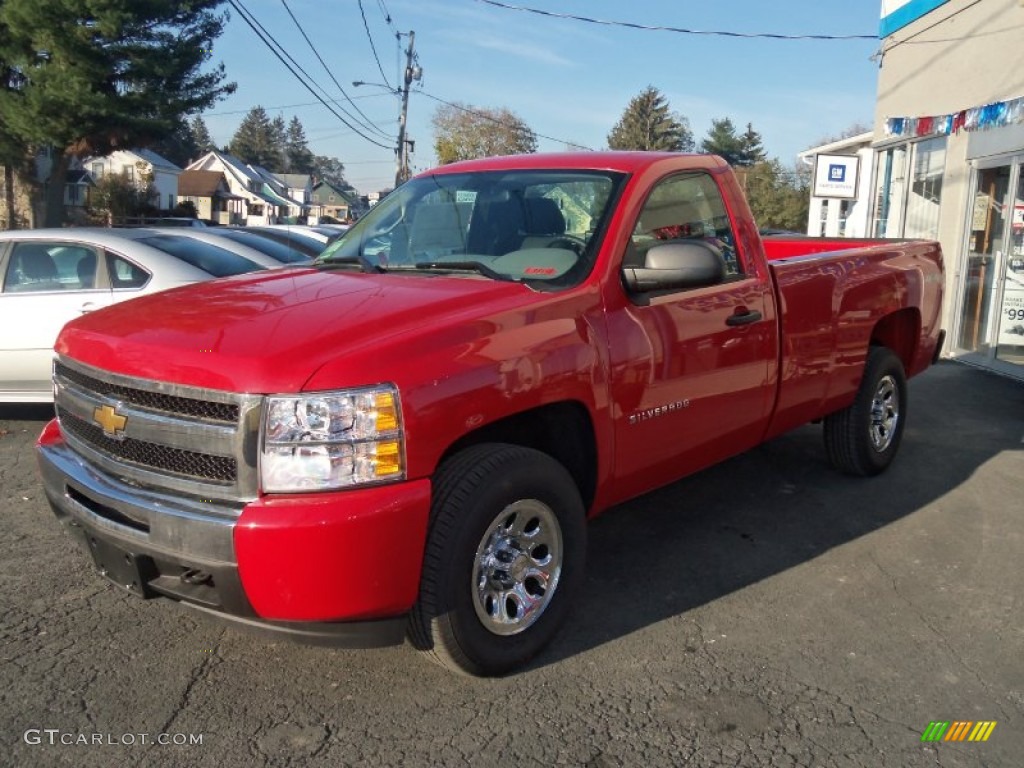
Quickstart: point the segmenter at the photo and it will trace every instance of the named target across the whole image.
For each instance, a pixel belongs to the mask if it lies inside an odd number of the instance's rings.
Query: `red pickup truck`
[[[823,420],[826,455],[839,470],[866,476],[885,470],[898,450],[907,415],[907,378],[926,370],[941,348],[942,256],[935,242],[761,239],[736,178],[720,158],[656,153],[585,153],[494,158],[455,164],[422,174],[393,192],[311,265],[225,279],[126,302],[70,322],[57,340],[54,380],[57,417],[38,438],[38,455],[46,493],[56,514],[85,545],[102,574],[141,597],[164,596],[245,625],[305,640],[353,645],[411,642],[451,668],[477,674],[500,674],[521,665],[551,640],[582,584],[587,517],[746,450],[806,422]]]

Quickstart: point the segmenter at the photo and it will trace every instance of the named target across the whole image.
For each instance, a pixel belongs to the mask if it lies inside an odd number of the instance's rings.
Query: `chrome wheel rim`
[[[537,499],[515,501],[497,515],[488,527],[476,551],[472,578],[473,602],[478,618],[486,629],[497,635],[514,635],[527,629],[537,621],[550,604],[558,585],[564,552],[561,530],[557,517],[552,509]]]
[[[894,438],[900,417],[899,389],[893,376],[887,375],[880,380],[872,400],[870,416],[870,436],[873,447],[878,452],[883,452],[889,448]]]

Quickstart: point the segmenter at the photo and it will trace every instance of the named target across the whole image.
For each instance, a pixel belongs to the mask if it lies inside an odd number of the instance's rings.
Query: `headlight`
[[[260,469],[262,490],[269,493],[335,489],[403,479],[404,475],[404,445],[397,391],[391,385],[293,396],[269,396],[265,403]]]

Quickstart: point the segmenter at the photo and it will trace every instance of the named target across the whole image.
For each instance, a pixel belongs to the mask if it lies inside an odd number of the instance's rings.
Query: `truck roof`
[[[422,176],[462,172],[525,169],[561,169],[606,170],[630,173],[644,170],[654,165],[668,161],[685,166],[692,164],[693,168],[728,167],[727,163],[718,156],[664,152],[630,151],[538,153],[490,157],[453,163],[424,172]]]

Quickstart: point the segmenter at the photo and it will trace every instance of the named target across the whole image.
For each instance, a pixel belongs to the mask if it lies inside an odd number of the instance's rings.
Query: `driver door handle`
[[[727,325],[732,326],[741,326],[750,324],[758,321],[762,319],[762,314],[758,311],[751,311],[744,308],[740,308],[726,320]]]
[[[89,301],[85,301],[80,307],[79,311],[83,314],[93,311],[99,307],[95,302]]]

